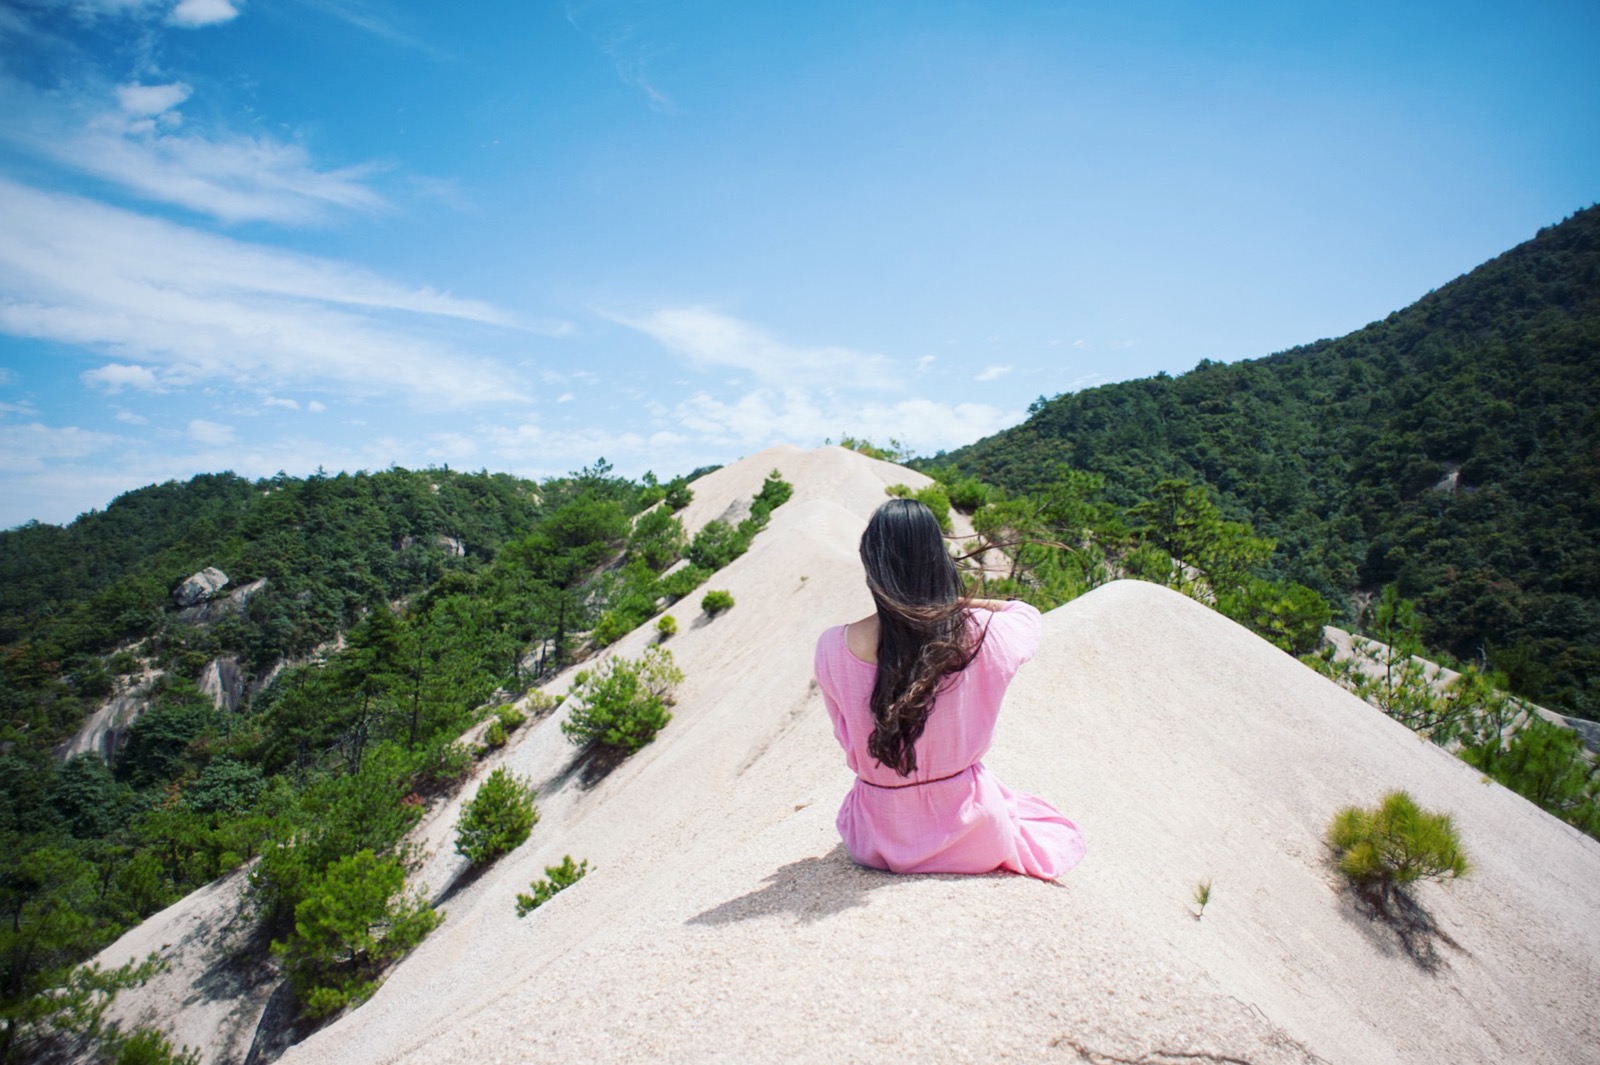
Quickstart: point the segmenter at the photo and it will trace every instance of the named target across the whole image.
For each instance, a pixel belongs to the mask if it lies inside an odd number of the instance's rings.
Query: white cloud
[[[496,326],[557,334],[561,326],[523,325],[514,315],[486,303],[401,285],[349,265],[230,240],[74,197],[41,192],[0,178],[0,293],[0,331],[112,351],[163,367],[158,377],[165,388],[215,380],[268,392],[335,385],[348,394],[399,395],[430,405],[515,402],[525,399],[505,366],[461,352],[417,328]],[[107,370],[89,372],[99,384]],[[122,369],[124,386],[137,383]]]
[[[276,407],[296,411],[300,410],[300,406],[298,402],[289,398],[283,398],[268,396],[263,399],[263,405],[271,407]]]
[[[699,368],[724,367],[745,371],[765,382],[778,386],[813,384],[839,387],[887,388],[895,383],[889,372],[889,361],[884,356],[837,346],[795,346],[779,341],[754,324],[701,307],[661,309],[640,320],[611,315],[612,319],[650,336],[666,347],[685,356]]]
[[[573,393],[567,392],[560,395],[556,400],[557,403],[566,403],[574,401],[575,397]]]
[[[699,392],[678,405],[673,414],[681,427],[711,444],[749,447],[785,441],[805,445],[844,433],[882,441],[894,437],[915,451],[928,452],[960,446],[1022,421],[1023,411],[1007,412],[988,404],[944,402],[920,398],[889,403],[878,401],[855,401],[828,394],[816,395],[804,389],[792,388],[780,390],[756,389],[730,402]]]
[[[0,470],[7,473],[40,471],[49,463],[84,458],[127,443],[124,439],[113,435],[71,427],[48,427],[38,423],[16,426],[0,425]]]
[[[144,85],[137,83],[116,86],[116,93],[121,110],[134,116],[154,116],[168,111],[184,102],[191,95],[192,89],[186,84],[177,82],[163,85]]]
[[[474,458],[479,452],[479,442],[472,437],[456,432],[439,432],[428,435],[429,445],[426,450],[427,457],[432,460],[454,463],[464,463]]]
[[[177,107],[190,97],[190,87],[180,82],[162,85],[127,84],[115,87],[117,109],[103,110],[84,123],[84,101],[43,93],[15,79],[0,74],[0,98],[9,113],[0,128],[0,138],[70,167],[117,183],[142,196],[212,216],[226,222],[264,221],[296,225],[313,224],[335,211],[381,212],[389,209],[388,201],[369,184],[380,168],[370,164],[328,169],[314,165],[304,145],[268,137],[182,129],[182,116]]]
[[[0,386],[8,386],[13,384],[18,380],[17,376],[12,370],[5,368],[0,368]]]
[[[181,0],[170,13],[167,20],[172,25],[189,28],[196,28],[229,21],[239,14],[239,9],[227,0]]]
[[[222,446],[234,443],[236,438],[232,427],[204,419],[192,419],[188,425],[188,432],[191,438],[202,445],[213,446]]]
[[[16,414],[31,416],[37,416],[37,408],[32,404],[27,402],[15,403],[0,401],[0,416]]]
[[[134,425],[142,425],[147,424],[149,419],[130,411],[122,410],[117,413],[114,417],[116,421]]]
[[[87,386],[115,394],[128,387],[144,391],[160,391],[160,384],[155,374],[146,366],[113,363],[80,373],[80,380]]]
[[[918,358],[916,365],[916,370],[919,374],[925,372],[938,358],[932,355],[925,355]]]
[[[978,374],[974,377],[974,381],[985,382],[995,380],[1011,372],[1014,367],[1010,365],[988,365]]]
[[[316,400],[312,400],[307,405],[307,410],[313,413],[320,413],[326,411],[327,407],[321,402]]]

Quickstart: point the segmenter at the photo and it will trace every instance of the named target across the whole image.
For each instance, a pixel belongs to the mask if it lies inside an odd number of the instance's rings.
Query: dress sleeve
[[[847,723],[839,707],[832,676],[833,655],[836,653],[831,645],[836,629],[829,629],[819,637],[814,654],[814,677],[823,696],[826,709],[831,721],[836,740],[848,753],[849,747],[849,737]]]
[[[1005,604],[1004,608],[991,613],[984,645],[984,655],[993,657],[995,663],[1008,677],[1034,656],[1038,648],[1042,632],[1042,620],[1039,611],[1031,605],[1014,599]]]

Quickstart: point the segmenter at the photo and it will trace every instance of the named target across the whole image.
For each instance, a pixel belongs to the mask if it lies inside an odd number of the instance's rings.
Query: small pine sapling
[[[586,859],[575,865],[570,855],[566,855],[560,865],[545,867],[546,877],[530,882],[531,894],[517,893],[517,917],[523,917],[549,900],[556,894],[574,884],[587,873],[589,864]]]
[[[678,630],[677,622],[672,615],[661,615],[656,624],[659,640],[664,641],[676,634]]]
[[[713,590],[706,593],[701,602],[702,609],[709,615],[714,616],[733,607],[735,603],[734,597],[728,592],[724,590]]]
[[[534,788],[502,766],[495,769],[485,780],[472,800],[466,804],[457,823],[455,849],[474,866],[484,866],[518,846],[527,839],[538,818]]]
[[[1198,882],[1194,890],[1193,899],[1197,906],[1194,916],[1197,921],[1202,918],[1205,909],[1210,900],[1212,892],[1212,881],[1207,878]]]
[[[1328,840],[1337,853],[1338,868],[1355,886],[1375,894],[1381,904],[1418,879],[1447,879],[1465,876],[1471,868],[1449,815],[1422,810],[1407,792],[1397,791],[1385,795],[1377,808],[1346,807],[1337,813],[1328,829]]]

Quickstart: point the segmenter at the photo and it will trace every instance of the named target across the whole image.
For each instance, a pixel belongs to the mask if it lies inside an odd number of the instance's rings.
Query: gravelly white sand
[[[887,482],[922,483],[917,475],[840,450],[775,448],[702,479],[686,517],[691,528],[720,515],[776,465],[798,488],[748,554],[710,582],[735,594],[738,606],[712,621],[687,601],[672,609],[682,631],[669,643],[687,676],[673,720],[655,743],[591,789],[566,771],[572,753],[551,717],[514,740],[504,760],[541,784],[541,820],[528,844],[447,900],[448,919],[365,1005],[288,1052],[285,1062],[808,1061],[942,1061],[1555,1062],[1600,1061],[1600,848],[1207,608],[1155,586],[1119,581],[1050,613],[1040,656],[1018,675],[987,764],[1009,784],[1051,799],[1085,829],[1090,855],[1058,885],[1013,876],[899,877],[853,867],[839,847],[832,816],[850,780],[809,677],[812,646],[822,628],[868,611],[854,543]],[[1392,787],[1406,787],[1426,806],[1452,811],[1477,867],[1469,880],[1416,892],[1436,931],[1409,937],[1362,915],[1329,867],[1321,831],[1339,805],[1373,802]],[[513,895],[565,853],[592,861],[592,874],[526,919],[514,917]],[[437,889],[453,877],[452,806],[429,819],[436,857],[424,874]],[[1194,885],[1208,877],[1215,887],[1203,920],[1191,916]],[[617,648],[636,655],[649,638],[641,631]]]

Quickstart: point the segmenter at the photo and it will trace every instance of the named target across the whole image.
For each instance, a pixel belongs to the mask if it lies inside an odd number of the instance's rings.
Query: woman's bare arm
[[[995,611],[1004,610],[1012,600],[978,599],[973,599],[969,601],[969,606]]]

